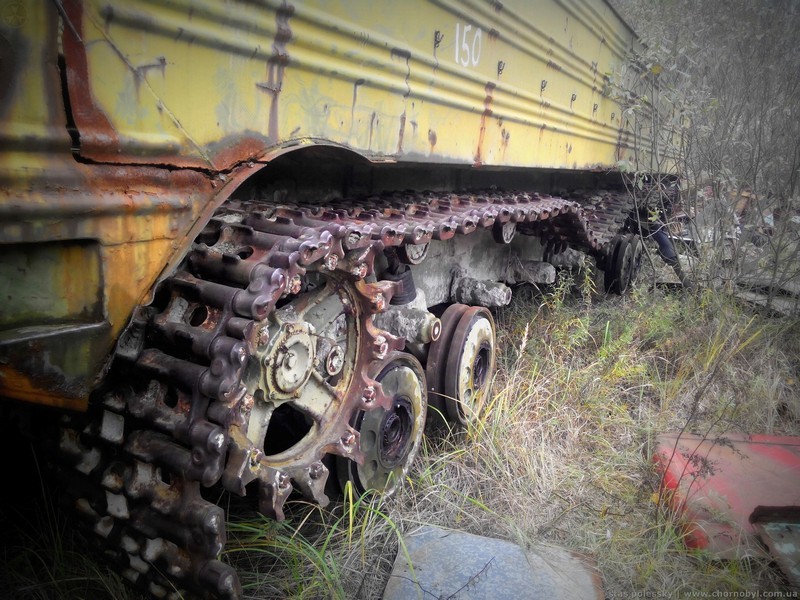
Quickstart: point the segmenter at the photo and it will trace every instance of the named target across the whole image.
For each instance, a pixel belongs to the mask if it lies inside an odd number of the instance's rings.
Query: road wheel
[[[455,422],[466,425],[476,420],[488,397],[496,360],[495,335],[494,323],[490,311],[483,307],[471,307],[461,315],[450,342],[445,374],[445,397],[448,417]]]

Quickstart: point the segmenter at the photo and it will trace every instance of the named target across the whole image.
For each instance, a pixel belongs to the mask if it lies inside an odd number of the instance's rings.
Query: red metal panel
[[[756,529],[749,519],[758,506],[783,507],[800,506],[800,438],[729,433],[714,437],[670,433],[659,436],[653,459],[663,476],[663,497],[668,497],[673,508],[680,513],[685,525],[685,542],[688,547],[708,550],[719,558],[734,558],[763,553]]]

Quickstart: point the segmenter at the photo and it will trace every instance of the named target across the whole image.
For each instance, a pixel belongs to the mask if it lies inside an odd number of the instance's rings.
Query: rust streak
[[[283,4],[277,9],[275,18],[276,22],[276,32],[272,46],[272,54],[267,63],[267,82],[263,84],[257,84],[258,87],[267,91],[272,94],[269,116],[268,129],[269,138],[274,142],[279,140],[279,98],[284,80],[286,67],[290,59],[287,49],[287,44],[292,38],[292,31],[289,22],[294,13],[295,9],[293,5],[289,4],[284,0]]]
[[[434,46],[433,51],[434,63],[434,67],[433,71],[435,76],[437,70],[439,66],[439,62],[437,54],[438,49],[444,39],[444,34],[440,30],[436,30],[434,34]]]
[[[357,101],[358,92],[358,88],[366,82],[362,77],[354,82],[353,89],[353,96],[351,108],[351,131],[355,120],[354,114],[355,108]]]
[[[398,48],[392,48],[390,55],[392,59],[397,58],[405,59],[406,69],[406,73],[404,81],[406,86],[406,91],[403,95],[403,111],[400,117],[400,123],[398,135],[397,154],[402,154],[407,112],[406,108],[408,99],[411,93],[410,84],[410,63],[411,55],[410,51]]]
[[[403,150],[403,146],[404,136],[406,121],[406,111],[404,110],[400,117],[400,124],[398,138],[397,153],[402,154]]]
[[[393,48],[390,55],[392,59],[396,58],[400,58],[405,60],[406,68],[406,73],[405,77],[404,82],[406,86],[406,93],[404,94],[404,98],[409,97],[411,92],[410,85],[410,63],[411,55],[410,51],[402,49],[397,48]]]
[[[118,135],[107,115],[99,108],[92,97],[86,50],[82,42],[83,32],[83,6],[75,0],[64,2],[64,9],[74,28],[63,34],[63,44],[67,74],[67,86],[75,124],[80,132],[81,154],[85,153],[102,155],[109,146],[117,148],[119,140]]]
[[[510,140],[510,134],[507,129],[503,128],[501,131],[501,144],[502,160],[504,163],[506,159],[506,155],[508,148]]]
[[[547,67],[557,71],[561,71],[562,69],[561,65],[551,60],[549,60],[547,64]]]
[[[376,120],[376,114],[373,110],[370,121],[368,149],[371,149],[372,144],[374,127]]]
[[[493,96],[496,86],[493,82],[487,82],[485,89],[484,110],[481,117],[479,137],[475,158],[475,166],[481,166],[483,158],[482,153],[485,135],[487,119],[492,116],[493,112],[491,107],[493,100]]]

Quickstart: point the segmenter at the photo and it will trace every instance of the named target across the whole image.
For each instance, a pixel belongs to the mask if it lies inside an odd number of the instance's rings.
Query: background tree
[[[638,66],[636,77],[623,76],[621,90],[628,107],[626,114],[638,130],[653,129],[669,146],[669,152],[678,160],[675,166],[688,184],[683,195],[686,210],[700,215],[698,224],[711,236],[711,248],[720,250],[735,211],[742,220],[743,239],[732,258],[737,278],[756,267],[762,275],[768,273],[778,285],[770,288],[791,286],[797,275],[797,235],[790,220],[800,209],[800,4],[795,0],[613,0],[614,6],[645,42],[634,63]],[[723,277],[723,253],[710,253],[709,276]],[[658,171],[669,161],[655,153],[650,163],[634,165],[642,171]],[[755,242],[761,249],[754,254],[748,242]]]

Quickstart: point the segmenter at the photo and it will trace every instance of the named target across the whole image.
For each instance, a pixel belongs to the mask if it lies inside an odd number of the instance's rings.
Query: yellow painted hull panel
[[[70,92],[76,96],[85,95],[92,107],[77,124],[83,138],[82,151],[95,160],[122,162],[162,162],[229,170],[239,161],[267,158],[278,148],[311,141],[335,143],[375,159],[571,169],[613,167],[625,154],[628,142],[620,107],[609,97],[606,76],[618,69],[635,40],[632,33],[605,2],[588,0],[496,2],[443,0],[397,3],[362,1],[285,3],[269,1],[259,3],[176,0],[172,2],[110,2],[102,0],[69,11],[83,43],[69,43],[70,32],[65,32],[68,63],[86,69],[70,78]]]

